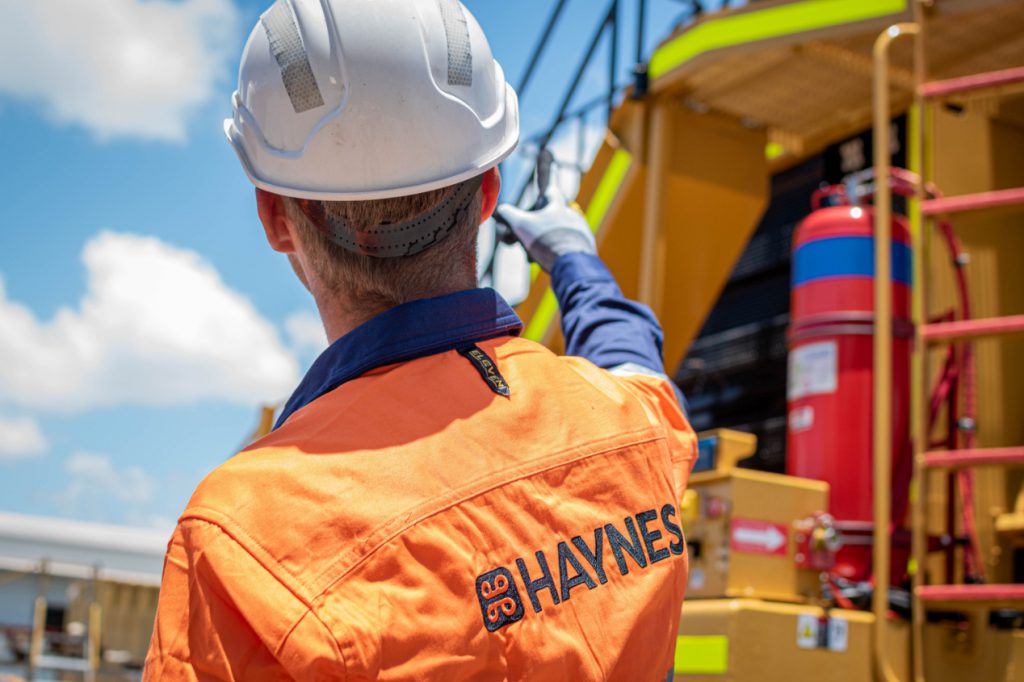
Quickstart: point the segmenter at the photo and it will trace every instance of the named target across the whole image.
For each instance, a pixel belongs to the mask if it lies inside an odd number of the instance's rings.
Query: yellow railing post
[[[35,598],[33,608],[33,622],[30,638],[28,668],[28,675],[30,681],[35,679],[37,661],[44,652],[44,643],[47,602],[45,597],[41,595]]]
[[[671,117],[666,109],[672,103],[664,98],[652,101],[649,114],[650,123],[646,154],[648,171],[645,189],[645,199],[640,268],[640,280],[638,284],[638,299],[652,308],[656,314],[660,314],[664,284],[665,249],[664,236],[664,195],[670,154],[669,141],[671,134]]]
[[[102,624],[102,608],[100,604],[94,601],[89,607],[88,616],[88,632],[86,657],[88,662],[88,672],[86,678],[94,681],[99,670],[101,658]]]
[[[874,221],[874,298],[875,316],[873,346],[873,461],[874,483],[873,505],[874,523],[873,572],[875,583],[872,606],[875,617],[874,642],[874,655],[877,679],[887,682],[898,681],[889,660],[887,646],[888,591],[890,576],[891,471],[892,459],[892,265],[891,261],[892,203],[890,181],[891,161],[890,138],[889,45],[903,35],[917,35],[920,27],[913,23],[900,23],[890,27],[876,39],[873,52],[874,73],[873,122],[875,190]]]
[[[925,167],[926,124],[924,99],[920,90],[927,77],[925,0],[913,2],[914,21],[919,26],[914,47],[914,104],[908,116],[908,156],[910,169],[918,178],[915,194],[909,205],[913,261],[912,290],[912,319],[915,330],[911,360],[911,397],[909,411],[913,455],[911,485],[911,620],[912,674],[915,682],[925,682],[924,637],[925,611],[923,603],[917,597],[919,587],[923,586],[927,559],[927,535],[926,512],[927,486],[924,454],[928,447],[927,413],[929,388],[926,361],[926,346],[918,332],[927,321],[926,274],[927,263],[925,246],[932,225],[922,215],[921,206],[928,177]]]

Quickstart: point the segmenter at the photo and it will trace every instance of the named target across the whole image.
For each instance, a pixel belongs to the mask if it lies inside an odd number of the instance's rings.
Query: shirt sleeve
[[[697,438],[679,402],[679,392],[674,383],[648,374],[619,374],[618,378],[650,409],[664,429],[669,442],[673,466],[674,480],[677,495],[680,499],[687,487],[690,474],[698,453]]]
[[[560,307],[567,354],[585,358],[597,366],[617,373],[646,374],[667,380],[681,409],[686,410],[686,399],[673,381],[665,374],[663,356],[663,332],[657,319],[649,307],[626,298],[611,273],[597,256],[583,253],[572,253],[560,256],[551,271],[552,287]]]
[[[320,679],[324,680],[345,680],[345,668],[337,645],[327,629],[297,596],[216,524],[190,518],[178,525],[167,551],[155,626],[143,673],[144,682]]]

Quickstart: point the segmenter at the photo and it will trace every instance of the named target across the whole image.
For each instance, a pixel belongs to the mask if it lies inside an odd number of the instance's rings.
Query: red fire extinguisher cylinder
[[[869,580],[871,573],[871,523],[873,519],[872,430],[873,393],[874,265],[873,211],[870,207],[834,206],[816,210],[797,227],[794,239],[788,391],[788,437],[787,472],[792,475],[827,481],[830,485],[830,510],[845,540],[833,573],[851,580]],[[909,369],[913,328],[910,321],[911,281],[910,235],[905,218],[896,216],[892,225],[893,301],[893,418],[894,486],[905,485],[909,471],[908,425],[909,421]]]

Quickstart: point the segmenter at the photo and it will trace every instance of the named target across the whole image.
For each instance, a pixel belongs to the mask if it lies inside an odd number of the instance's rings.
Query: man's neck
[[[359,306],[351,305],[352,299],[342,294],[333,293],[328,295],[313,295],[325,328],[329,344],[333,343],[358,327],[388,310],[394,306]],[[415,300],[419,300],[447,295],[473,288],[473,286],[454,286],[452,287],[426,292]]]
[[[337,297],[329,297],[322,302],[320,298],[316,298],[316,303],[322,319],[329,344],[333,343],[387,309],[375,310],[352,310],[339,303]]]

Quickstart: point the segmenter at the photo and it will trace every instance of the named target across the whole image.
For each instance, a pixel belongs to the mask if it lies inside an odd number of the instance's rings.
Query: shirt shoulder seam
[[[263,545],[228,516],[212,508],[200,506],[187,508],[178,524],[190,521],[194,521],[215,527],[228,539],[262,566],[266,572],[270,575],[302,604],[303,610],[290,625],[283,636],[274,645],[272,651],[275,657],[282,652],[291,636],[304,618],[311,615],[326,631],[343,666],[346,665],[343,653],[334,632],[321,618],[313,607],[313,600],[307,599],[272,570],[268,563],[309,590],[302,580],[277,562]],[[258,556],[235,535],[242,536],[258,548],[263,557]],[[206,512],[202,514],[194,512]]]
[[[505,469],[465,484],[442,501],[436,498],[424,502],[401,515],[376,526],[366,536],[370,538],[379,537],[372,546],[355,559],[350,566],[334,575],[338,566],[346,560],[351,560],[351,550],[330,564],[314,578],[312,587],[315,591],[310,601],[314,602],[331,588],[375,554],[377,550],[410,528],[453,507],[505,485],[564,466],[576,463],[630,446],[659,441],[667,441],[668,437],[663,428],[649,426],[641,429],[586,444],[597,448],[587,449],[574,458],[561,459],[568,451],[584,449],[579,446],[570,450],[558,452],[523,466]]]
[[[187,507],[179,521],[179,526],[190,521],[195,521],[216,527],[223,535],[256,561],[307,609],[311,608],[311,601],[285,579],[284,581],[276,571],[279,571],[308,591],[308,587],[300,578],[289,571],[275,559],[268,549],[226,514],[212,508],[200,505]],[[261,550],[255,553],[239,536]]]

